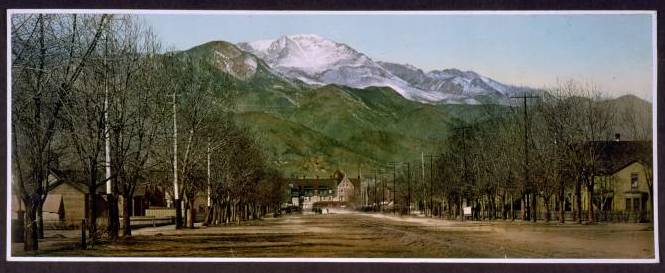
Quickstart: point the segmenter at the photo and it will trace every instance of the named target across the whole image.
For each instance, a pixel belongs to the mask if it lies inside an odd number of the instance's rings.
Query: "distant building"
[[[310,209],[318,202],[325,202],[328,204],[350,202],[355,199],[353,198],[359,195],[360,187],[360,178],[348,178],[346,176],[340,180],[333,178],[308,178],[304,177],[300,178],[291,178],[286,180],[289,187],[290,197],[289,205],[298,206],[305,210]]]
[[[86,184],[85,177],[82,172],[72,171],[52,171],[49,177],[49,184],[51,189],[44,204],[43,210],[48,211],[51,216],[44,218],[46,229],[50,226],[77,226],[81,224],[81,220],[88,217],[89,209],[89,190]],[[103,196],[106,194],[105,185],[101,185],[96,189],[97,196],[96,203],[98,220],[100,224],[106,223],[106,218],[108,215],[108,208],[106,200]],[[60,214],[56,220],[51,212],[56,211],[56,206]]]
[[[605,142],[595,142],[591,145],[596,145],[599,152],[594,188],[594,209],[598,211],[617,212],[623,213],[644,214],[652,212],[649,185],[647,181],[652,174],[652,167],[647,165],[652,156],[652,141],[607,141]],[[588,195],[583,191],[583,210],[588,210]]]
[[[341,182],[337,185],[337,199],[342,202],[348,202],[352,200],[353,200],[354,196],[357,196],[357,192],[360,188],[360,183],[355,184],[346,176],[345,175]]]
[[[288,179],[288,183],[290,194],[290,204],[294,206],[298,206],[304,209],[310,209],[315,202],[326,201],[336,201],[337,184],[337,180],[332,178],[322,179],[318,177],[314,178],[308,178],[305,177],[301,178],[294,178]]]
[[[50,191],[49,192],[43,206],[43,218],[45,228],[58,227],[72,227],[81,225],[82,219],[88,218],[89,209],[89,192],[85,175],[79,171],[60,171],[52,170],[48,177]],[[155,207],[160,208],[166,206],[165,194],[159,187],[148,185],[139,185],[135,189],[130,206],[131,216],[146,216],[145,212],[148,208]],[[98,224],[103,225],[107,224],[108,210],[108,206],[106,198],[106,185],[102,182],[97,188],[97,212]],[[14,195],[12,198],[12,219],[17,219],[20,211],[24,210],[25,206],[21,200]],[[122,195],[118,201],[118,211],[121,218],[123,215],[123,200]]]
[[[651,158],[652,154],[652,141],[622,141],[618,139],[614,141],[596,141],[585,144],[584,148],[591,148],[597,151],[597,159],[594,166],[594,184],[593,207],[597,221],[646,221],[653,212],[652,203],[648,180],[652,174]],[[571,186],[566,189],[564,210],[569,218],[576,209],[574,188]],[[582,184],[581,193],[581,202],[582,218],[586,219],[589,208],[589,197],[586,187]],[[557,216],[558,204],[555,197],[551,199],[552,216]],[[537,209],[541,214],[545,212],[544,204],[540,202]],[[519,209],[519,202],[515,207]]]

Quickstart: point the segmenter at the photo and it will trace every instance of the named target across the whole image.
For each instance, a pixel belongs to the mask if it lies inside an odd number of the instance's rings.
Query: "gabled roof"
[[[635,162],[642,162],[643,164],[647,162],[652,162],[652,141],[596,141],[594,142],[590,142],[586,145],[592,145],[593,148],[599,151],[598,158],[597,172],[601,174],[613,174]]]
[[[51,170],[51,174],[53,175],[55,179],[49,182],[49,188],[53,189],[65,183],[83,193],[86,194],[89,192],[86,178],[84,172],[80,171],[70,170]],[[106,193],[106,188],[104,184],[99,184],[95,192],[102,194]]]
[[[361,181],[360,178],[350,178],[349,180],[353,185],[355,189],[360,189],[361,185]]]

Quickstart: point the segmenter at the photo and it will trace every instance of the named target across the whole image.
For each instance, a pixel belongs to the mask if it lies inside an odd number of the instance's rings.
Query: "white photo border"
[[[7,104],[6,123],[7,139],[6,148],[7,152],[6,197],[7,216],[6,221],[6,260],[22,262],[260,262],[283,262],[334,263],[451,263],[542,264],[654,264],[660,262],[659,244],[658,201],[657,112],[657,82],[658,78],[657,61],[657,12],[653,10],[533,10],[526,11],[518,10],[493,11],[489,10],[443,11],[327,11],[245,10],[154,10],[122,9],[7,9],[6,49],[7,73]],[[11,256],[11,207],[12,189],[11,185],[12,177],[11,136],[12,132],[11,125],[12,94],[11,89],[11,17],[16,14],[30,14],[32,13],[57,14],[126,14],[149,15],[370,15],[421,15],[425,16],[442,15],[601,15],[622,15],[627,14],[650,15],[652,19],[652,124],[653,176],[654,186],[653,207],[654,258],[640,259],[593,259],[581,258],[577,259],[563,258],[280,258],[194,257],[43,257]]]

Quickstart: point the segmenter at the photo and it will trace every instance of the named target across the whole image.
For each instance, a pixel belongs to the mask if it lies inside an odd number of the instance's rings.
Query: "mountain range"
[[[511,94],[525,90],[501,83],[471,71],[448,69],[425,72],[411,65],[376,61],[347,45],[322,38],[316,35],[291,35],[276,39],[234,44],[223,41],[212,41],[181,52],[195,58],[211,63],[212,74],[223,78],[228,84],[215,90],[220,93],[231,89],[236,92],[236,106],[233,110],[238,121],[253,130],[273,164],[286,175],[329,176],[337,169],[353,175],[369,171],[390,161],[414,160],[421,157],[422,153],[433,153],[452,127],[460,122],[480,119],[493,109],[505,107]],[[646,108],[650,103],[636,99]]]
[[[326,39],[314,34],[297,35],[283,36],[277,39],[237,43],[238,47],[257,56],[262,59],[272,68],[283,75],[313,85],[337,84],[355,88],[365,88],[371,86],[378,86],[389,87],[393,89],[406,99],[427,103],[448,103],[479,104],[482,97],[482,103],[503,103],[506,96],[518,88],[503,84],[471,71],[462,71],[455,69],[436,70],[428,72],[424,72],[416,67],[406,64],[399,64],[377,61],[345,44]]]

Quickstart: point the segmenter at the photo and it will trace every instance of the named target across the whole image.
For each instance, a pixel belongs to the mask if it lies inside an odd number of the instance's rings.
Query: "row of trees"
[[[249,131],[235,124],[228,110],[233,107],[232,83],[207,62],[182,53],[162,53],[159,40],[143,22],[132,16],[27,14],[12,16],[12,157],[13,191],[25,205],[25,250],[38,250],[38,239],[43,238],[42,207],[48,193],[57,184],[50,180],[54,171],[73,170],[84,178],[89,193],[96,193],[106,184],[105,198],[109,208],[106,232],[112,241],[119,237],[120,221],[119,200],[131,200],[137,187],[146,183],[158,183],[174,197],[177,210],[177,226],[193,226],[192,208],[196,196],[207,192],[209,196],[208,224],[227,222],[259,217],[278,208],[283,186],[278,173],[267,165],[257,141]],[[98,194],[88,194],[88,230],[93,242],[102,234],[98,228]],[[122,217],[123,236],[131,235],[130,217]],[[131,202],[123,202],[123,216],[131,215]],[[187,223],[183,223],[183,206],[187,217]]]
[[[474,121],[458,121],[450,126],[451,134],[443,140],[438,153],[406,162],[397,162],[379,171],[377,176],[370,176],[364,190],[365,203],[380,208],[381,200],[394,201],[393,209],[403,213],[410,213],[415,209],[430,215],[434,214],[451,218],[462,218],[464,206],[473,206],[473,217],[477,219],[520,219],[536,221],[541,214],[545,221],[550,221],[555,209],[560,222],[564,222],[566,202],[572,202],[574,221],[596,221],[594,207],[604,207],[594,203],[604,198],[593,196],[596,192],[596,177],[600,175],[601,153],[609,141],[614,140],[615,134],[620,131],[634,140],[650,140],[649,122],[640,120],[640,111],[650,111],[631,105],[617,105],[618,101],[605,98],[595,87],[569,81],[550,89],[514,97],[512,106],[486,106],[485,114]],[[650,153],[643,157],[644,173],[651,192],[652,186]],[[582,204],[582,191],[585,191],[587,204]],[[583,215],[582,207],[588,208]],[[513,214],[518,209],[521,215]]]

